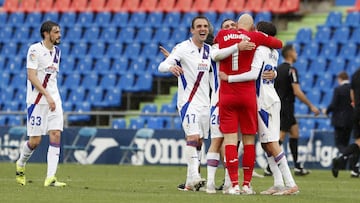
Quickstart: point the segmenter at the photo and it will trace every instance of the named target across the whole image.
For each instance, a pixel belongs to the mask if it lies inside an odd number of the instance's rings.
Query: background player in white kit
[[[60,31],[60,27],[57,23],[50,21],[46,21],[41,26],[40,33],[43,40],[30,46],[27,55],[27,95],[26,99],[27,105],[27,133],[29,139],[21,149],[20,157],[16,164],[16,182],[22,185],[26,185],[25,170],[26,161],[27,162],[36,148],[41,142],[42,135],[49,134],[49,146],[47,154],[47,176],[43,186],[52,186],[61,187],[66,186],[66,183],[57,181],[55,176],[59,160],[60,149],[61,131],[63,131],[63,112],[61,99],[57,85],[57,75],[59,71],[60,50],[57,46],[60,42],[61,35]]]
[[[280,100],[274,87],[274,80],[268,80],[260,77],[264,71],[276,70],[279,55],[277,51],[264,46],[259,46],[256,51],[254,57],[251,67],[251,71],[237,75],[228,75],[220,71],[220,78],[229,82],[239,82],[257,79],[256,83],[258,110],[258,135],[263,148],[267,154],[267,159],[274,176],[274,185],[267,190],[260,193],[262,194],[283,195],[295,194],[299,192],[298,188],[292,176],[287,162],[286,157],[279,144],[280,126]],[[257,30],[265,33],[271,36],[276,36],[276,27],[271,23],[262,21],[257,24]],[[284,188],[284,182],[285,180],[285,187]]]
[[[209,129],[210,88],[209,80],[211,61],[210,55],[211,47],[204,43],[209,33],[209,22],[207,18],[202,16],[197,16],[192,20],[191,31],[193,37],[176,45],[169,56],[161,63],[158,68],[160,72],[172,72],[178,79],[178,96],[177,105],[180,116],[182,120],[182,124],[186,137],[186,145],[184,151],[187,163],[187,167],[186,190],[194,190],[198,184],[204,181],[200,176],[198,171],[199,163],[197,148],[202,145],[202,139],[208,135]]]

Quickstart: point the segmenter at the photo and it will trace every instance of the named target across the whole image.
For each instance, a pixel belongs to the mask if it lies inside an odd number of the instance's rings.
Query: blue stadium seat
[[[11,39],[13,34],[13,30],[12,26],[4,26],[4,28],[3,26],[1,30],[0,28],[0,42],[9,42]]]
[[[0,126],[5,126],[7,122],[7,117],[5,116],[0,116]]]
[[[23,120],[21,116],[11,116],[13,115],[9,116],[8,117],[7,125],[10,126],[18,126],[22,125],[23,121],[21,120]]]
[[[21,12],[14,12],[9,14],[7,23],[10,25],[19,27],[24,25],[25,19],[25,13]]]
[[[85,57],[83,56],[87,55],[88,50],[88,46],[87,42],[82,41],[78,43],[74,46],[73,47],[71,53],[73,56],[80,57]]]
[[[306,44],[312,41],[312,30],[309,28],[301,28],[296,34],[295,41],[301,44]]]
[[[64,112],[70,112],[74,110],[74,104],[73,103],[68,101],[64,101],[63,103],[62,101],[62,107]]]
[[[318,58],[317,57],[319,53],[320,47],[319,49],[319,44],[317,42],[311,41],[313,42],[308,43],[303,49],[302,55],[300,56],[310,59]]]
[[[17,89],[16,88],[16,93],[14,95],[14,100],[18,101],[24,104],[26,104],[26,88],[22,87]],[[19,109],[22,110],[24,109]]]
[[[92,12],[80,12],[77,17],[76,24],[78,24],[84,27],[85,25],[85,27],[89,26],[93,23],[94,19],[94,13]]]
[[[65,38],[66,40],[71,42],[78,43],[82,37],[82,27],[77,25],[75,25],[72,27],[67,29],[66,31]]]
[[[85,99],[85,88],[81,86],[76,87],[78,88],[72,88],[70,92],[70,93],[66,99],[66,101],[67,101],[75,103],[80,103],[84,101]]]
[[[14,88],[24,88],[26,87],[27,77],[26,72],[22,71],[23,72],[19,72],[13,75],[11,81],[11,86]]]
[[[43,21],[47,21],[50,20],[54,22],[58,22],[59,20],[59,13],[57,12],[47,12],[45,13],[44,13],[43,17]]]
[[[172,40],[176,43],[178,43],[185,40],[190,36],[189,33],[189,28],[187,27],[181,26],[183,27],[180,27],[174,28],[174,32],[172,32],[171,40]],[[173,48],[172,46],[170,50]]]
[[[153,27],[154,28],[158,28],[162,27],[162,23],[164,14],[163,12],[159,12],[155,11],[156,12],[151,12],[149,13],[146,21],[146,25],[149,26]]]
[[[235,12],[229,11],[225,11],[227,12],[220,13],[217,21],[215,25],[213,26],[216,27],[220,27],[221,24],[223,20],[228,19],[236,19],[236,17],[234,13]]]
[[[113,26],[122,27],[127,27],[128,22],[129,18],[129,13],[127,12],[118,12],[114,13],[114,14],[111,22]]]
[[[312,60],[310,65],[309,67],[309,71],[312,71],[313,73],[321,75],[326,69],[327,67],[327,62],[325,58],[320,56]]]
[[[332,98],[333,94],[332,91],[326,91],[328,92],[324,92],[324,94],[322,98],[322,101],[320,101],[324,104],[328,104],[327,105],[331,103]]]
[[[349,27],[345,26],[340,26],[342,27],[338,27],[335,31],[333,35],[332,40],[338,43],[344,44],[347,43],[350,36],[350,31]]]
[[[83,73],[88,72],[93,70],[94,64],[94,60],[95,60],[92,56],[88,55],[84,56],[78,59],[78,60],[75,71],[77,71]]]
[[[3,104],[4,104],[2,110],[3,111],[8,111],[6,112],[13,111],[18,111],[19,109],[19,102],[15,100],[6,100],[8,101],[4,101]]]
[[[360,36],[360,27],[356,28],[355,30],[353,30],[351,35],[349,39],[349,42],[353,43],[360,44],[360,38],[357,36]]]
[[[159,75],[164,76],[162,75],[163,73],[158,72],[158,67],[162,60],[163,60],[163,56],[157,57],[149,60],[149,62],[147,66],[147,71],[153,75],[153,76],[157,76]]]
[[[209,22],[213,25],[216,23],[217,19],[217,13],[213,11],[206,11],[208,12],[203,12],[205,13],[201,14],[208,18]],[[185,24],[184,24],[182,25],[187,25]],[[189,23],[188,25],[190,25]]]
[[[152,77],[151,73],[145,72],[138,75],[138,78],[134,86],[134,90],[137,91],[148,91],[148,92],[152,90],[153,77]]]
[[[332,41],[331,41],[327,43],[322,46],[319,56],[321,56],[327,59],[330,59],[336,57],[338,52],[338,46],[336,42]]]
[[[103,74],[105,75],[101,75],[103,76],[101,77],[99,86],[100,86],[105,89],[112,89],[116,86],[118,78],[117,80],[117,78],[116,74]]]
[[[42,13],[38,12],[31,12],[26,15],[25,24],[26,25],[30,26],[38,24],[41,24],[42,18]],[[6,21],[1,21],[4,22]]]
[[[171,29],[169,27],[163,26],[165,27],[162,27],[155,29],[154,37],[153,38],[153,42],[165,43],[169,40],[171,33]]]
[[[93,43],[90,44],[90,46],[88,54],[94,58],[96,59],[100,59],[104,57],[105,50],[106,48],[105,43],[101,42],[103,41],[94,40]]]
[[[148,115],[151,114],[157,113],[157,105],[155,104],[146,104],[142,107],[141,111],[142,115],[141,116],[139,116],[145,120],[145,122],[147,122],[149,118],[153,117],[153,115]]]
[[[10,72],[16,74],[14,75],[18,75],[18,73],[22,73],[22,72],[24,69],[25,64],[23,62],[23,56],[17,55],[12,58],[8,60],[6,70]],[[26,75],[25,77],[25,82],[26,80]]]
[[[112,128],[115,129],[126,129],[126,120],[122,118],[116,118],[118,119],[113,119],[112,122]]]
[[[327,130],[332,128],[331,124],[330,123],[330,119],[317,119],[316,122],[316,129],[321,130]]]
[[[142,50],[140,55],[144,57],[145,57],[150,60],[154,58],[158,55],[159,51],[159,45],[157,43],[151,42],[146,44],[145,44]]]
[[[106,27],[104,28],[103,28],[101,33],[100,35],[100,39],[105,42],[112,43],[116,42],[117,40],[118,31],[116,27]]]
[[[180,118],[181,117],[176,117],[173,119],[174,125],[174,129],[180,129],[178,130],[182,129],[182,122]]]
[[[187,12],[182,14],[184,15],[182,16],[181,21],[179,25],[179,26],[184,27],[190,27],[191,25],[192,19],[195,17],[199,15],[199,13],[197,12]],[[174,31],[175,30],[178,28],[174,27]]]
[[[137,27],[139,28],[145,25],[147,14],[144,12],[135,12],[130,15],[130,18],[128,22],[128,26]]]
[[[331,73],[335,75],[336,75],[341,71],[345,71],[346,67],[345,68],[346,63],[345,59],[341,57],[335,57],[330,60],[329,65],[327,72]]]
[[[9,72],[7,71],[1,71],[0,76],[0,89],[4,87],[6,90],[6,87],[8,87],[10,83],[11,76]],[[1,64],[2,59],[4,59],[4,57],[2,56],[0,56],[0,66]]]
[[[79,87],[80,86],[81,76],[81,75],[77,73],[74,73],[67,75],[64,81],[63,86],[67,88],[68,89],[75,89]]]
[[[68,42],[61,42],[61,44],[59,46],[61,51],[61,55],[64,56],[68,56],[70,53],[71,48],[71,44]],[[63,60],[62,58],[61,63]]]
[[[83,40],[84,40],[88,42],[95,43],[95,42],[99,42],[99,41],[98,37],[99,39],[100,30],[98,26],[93,26],[86,28],[84,31]]]
[[[74,111],[77,112],[89,112],[91,111],[91,107],[90,103],[86,101],[81,101],[83,102],[79,102],[75,103],[73,112]],[[90,115],[70,115],[69,114],[68,119],[70,122],[83,121],[88,121],[92,118],[91,117]]]
[[[169,27],[174,28],[178,27],[181,21],[180,22],[181,18],[181,13],[177,12],[170,12],[168,13],[167,13],[163,21],[163,26],[165,27]]]
[[[76,17],[77,17],[75,12],[64,12],[63,14],[62,12],[60,19],[59,24],[64,27],[69,27],[73,26],[76,22]]]
[[[125,28],[121,28],[120,32],[117,38],[120,42],[131,43],[132,43],[135,37],[135,28],[133,27],[123,27]]]
[[[6,57],[2,55],[0,55],[0,65],[1,69],[4,69],[6,62]]]
[[[162,113],[174,113],[178,112],[176,110],[176,105],[172,104],[173,103],[170,103],[166,104],[162,104],[160,111]]]
[[[128,72],[126,73],[122,75],[121,75],[118,85],[118,87],[126,91],[131,90],[133,86],[135,81],[135,77],[133,73]]]
[[[105,92],[103,88],[99,86],[92,88],[89,89],[89,92],[87,96],[86,100],[90,102],[93,107],[104,107],[106,106],[104,102],[104,100]]]
[[[29,40],[30,34],[29,36],[30,30],[31,29],[27,26],[23,26],[21,27],[16,27],[14,31],[14,33],[13,40],[19,42],[25,42]]]
[[[357,45],[353,43],[346,43],[348,44],[343,44],[340,50],[339,56],[344,58],[345,59],[350,60],[356,56],[357,54]]]
[[[99,12],[95,14],[94,24],[97,26],[105,27],[109,26],[109,25],[111,22],[112,14],[109,12]]]
[[[307,96],[310,101],[316,106],[320,104],[321,96],[321,92],[319,91],[312,90],[314,91],[310,91],[306,93]]]
[[[357,70],[359,69],[360,65],[360,58],[358,57],[357,57],[353,58],[353,59],[349,61],[347,68],[347,71],[351,74],[352,74]]]
[[[4,22],[4,24],[6,24],[8,16],[7,12],[0,12],[0,22]]]
[[[97,87],[98,85],[99,76],[98,73],[94,72],[89,72],[86,74],[84,74],[81,84],[81,86],[86,88],[87,89],[91,89]]]
[[[75,68],[75,58],[69,54],[67,55],[61,59],[60,65],[60,69],[61,73],[73,73],[73,72]]]
[[[301,86],[303,90],[312,88],[312,86],[315,81],[315,76],[314,71],[310,70],[306,72],[304,73],[306,74],[301,74],[301,75],[299,74],[301,78],[300,82],[300,86]]]
[[[94,70],[99,73],[104,74],[110,74],[111,68],[111,62],[110,58],[107,57],[107,55],[105,56],[103,56],[97,59],[94,66]]]
[[[338,11],[332,11],[328,14],[325,24],[325,26],[329,27],[334,28],[338,27],[342,25],[342,13]]]
[[[163,124],[163,120],[161,118],[155,117],[151,117],[147,119],[147,128],[156,129],[162,129],[164,128]]]
[[[145,126],[145,120],[139,117],[137,118],[131,118],[130,120],[129,129],[137,129],[144,128]]]
[[[334,80],[333,73],[324,72],[326,73],[322,73],[322,75],[318,76],[314,85],[313,90],[314,91],[320,92],[320,90],[323,90],[332,88],[334,85]],[[320,104],[320,101],[319,102]]]
[[[328,27],[324,26],[322,27],[318,27],[316,34],[314,39],[315,39],[316,42],[321,43],[326,43],[330,40],[331,34],[331,29]]]
[[[125,74],[125,72],[126,74],[129,68],[129,58],[126,56],[120,55],[119,57],[115,58],[115,59],[112,65],[111,70],[121,75]]]
[[[127,44],[125,48],[125,50],[123,54],[129,58],[134,59],[135,59],[139,56],[141,49],[141,44],[139,43],[134,42],[134,43]]]
[[[145,72],[146,70],[146,62],[147,62],[145,57],[139,55],[136,59],[133,59],[130,66],[129,71],[134,73],[137,74],[141,74]]]
[[[9,101],[11,101],[12,100],[14,96],[15,90],[12,86],[8,86],[8,87],[2,89],[2,91],[0,97],[2,102]],[[24,85],[23,89],[25,87]]]
[[[299,73],[303,73],[307,71],[309,63],[307,59],[304,57],[298,57],[297,61],[293,64],[296,69],[297,69]]]
[[[258,12],[255,16],[254,22],[255,24],[261,21],[264,21],[271,22],[272,18],[272,13],[267,11],[262,11],[264,12]]]
[[[136,38],[135,36],[134,41],[142,43],[148,43],[152,41],[153,34],[153,30],[152,28],[148,26],[143,26],[145,27],[139,28],[138,32],[137,30]]]
[[[15,56],[16,54],[17,56],[18,44],[16,42],[12,41],[9,41],[5,44],[4,44],[1,50],[1,55],[6,56],[9,58],[11,58]]]
[[[105,54],[107,57],[115,59],[122,55],[123,45],[122,43],[116,41],[110,44],[109,45],[107,49]]]
[[[344,23],[343,23],[344,25],[349,27],[351,28],[355,28],[359,27],[360,23],[360,13],[358,12],[348,12]]]
[[[107,90],[105,98],[105,102],[111,107],[117,107],[121,106],[122,90],[116,87],[112,88]]]

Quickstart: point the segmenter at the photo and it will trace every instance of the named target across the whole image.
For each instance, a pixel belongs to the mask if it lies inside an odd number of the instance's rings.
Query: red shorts
[[[219,108],[220,128],[221,132],[226,134],[231,133],[237,133],[240,127],[241,133],[247,135],[255,135],[257,131],[258,127],[257,116],[257,108],[256,95],[251,93],[241,95],[241,93],[237,94],[238,95],[222,94],[220,92],[219,101]]]

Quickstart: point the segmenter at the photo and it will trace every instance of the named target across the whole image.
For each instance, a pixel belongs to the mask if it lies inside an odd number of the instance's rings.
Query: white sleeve
[[[39,64],[38,60],[39,56],[38,56],[39,54],[37,53],[40,53],[36,50],[34,46],[32,46],[28,49],[27,58],[27,65],[26,63],[27,68],[36,69],[38,68],[38,62]]]
[[[170,67],[176,65],[178,60],[179,61],[180,61],[180,57],[178,57],[182,54],[179,54],[181,50],[181,46],[180,48],[178,44],[172,51],[168,57],[165,60],[159,64],[158,69],[161,72],[169,72]]]
[[[235,44],[229,47],[223,48],[220,48],[222,49],[216,48],[212,49],[211,56],[211,57],[214,61],[218,61],[223,59],[238,51],[238,47],[237,44]]]
[[[251,70],[247,72],[241,74],[233,75],[229,75],[228,77],[228,81],[229,83],[236,82],[241,82],[255,80],[258,78],[260,72],[263,65],[263,57],[260,51],[258,49],[255,53],[251,66]]]

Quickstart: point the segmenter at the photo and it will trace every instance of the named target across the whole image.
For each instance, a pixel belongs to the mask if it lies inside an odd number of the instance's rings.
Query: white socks
[[[282,174],[273,156],[267,156],[267,160],[272,173],[273,173],[274,182],[274,186],[284,186],[284,182],[283,179]]]
[[[19,160],[18,159],[17,163],[20,167],[24,167],[31,156],[34,150],[30,149],[28,145],[28,141],[26,141],[21,149],[20,154],[21,152]]]
[[[215,176],[217,168],[219,164],[220,158],[220,154],[215,152],[208,152],[207,155],[207,181],[210,185],[211,184],[215,185]]]
[[[55,176],[56,173],[59,160],[60,147],[57,147],[49,145],[47,156],[47,161],[48,165],[47,172],[47,178],[54,176]]]

